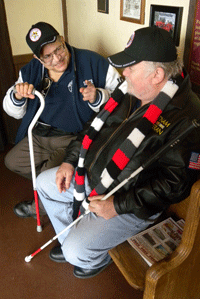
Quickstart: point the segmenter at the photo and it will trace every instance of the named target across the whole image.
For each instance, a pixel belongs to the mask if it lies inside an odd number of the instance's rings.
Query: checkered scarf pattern
[[[170,79],[165,85],[158,95],[151,103],[149,107],[138,124],[115,152],[112,158],[108,163],[101,175],[101,179],[99,183],[91,192],[89,196],[94,196],[100,194],[104,194],[109,187],[127,165],[134,154],[144,139],[152,129],[152,125],[155,124],[161,114],[179,88],[177,84]],[[87,153],[95,137],[102,127],[108,117],[118,105],[122,98],[125,92],[126,81],[124,81],[112,94],[109,100],[101,111],[92,122],[90,127],[83,140],[79,158],[77,170],[75,176],[74,203],[74,219],[78,216],[77,212],[83,200],[86,198],[85,193],[85,187],[84,183],[85,175],[84,161]]]

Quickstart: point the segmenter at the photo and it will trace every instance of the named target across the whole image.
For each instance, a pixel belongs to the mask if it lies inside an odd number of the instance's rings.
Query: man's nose
[[[58,62],[60,59],[61,55],[54,53],[53,54],[53,60],[54,62]]]

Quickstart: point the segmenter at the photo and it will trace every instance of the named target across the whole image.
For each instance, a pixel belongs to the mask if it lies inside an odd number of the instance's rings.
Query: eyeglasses
[[[41,93],[43,94],[44,98],[49,89],[53,81],[49,78],[48,77],[44,77],[41,82]]]
[[[41,58],[39,59],[46,64],[51,64],[54,55],[61,55],[66,49],[65,43],[63,43],[55,49],[52,53],[46,55]]]

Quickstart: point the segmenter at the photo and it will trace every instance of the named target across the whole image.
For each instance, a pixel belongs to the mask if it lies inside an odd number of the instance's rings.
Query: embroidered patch
[[[200,154],[195,152],[192,152],[191,155],[189,162],[189,168],[191,169],[200,170]]]
[[[158,120],[153,126],[154,127],[152,127],[155,132],[160,135],[162,134],[165,128],[169,127],[171,123],[161,116],[160,116]]]
[[[41,35],[41,30],[37,28],[35,28],[31,30],[29,35],[30,39],[32,42],[36,42],[40,39]]]
[[[131,36],[125,48],[131,47],[129,46],[131,45],[133,41],[135,36],[135,31]]]
[[[71,80],[68,85],[68,89],[72,94],[72,89],[73,81]]]

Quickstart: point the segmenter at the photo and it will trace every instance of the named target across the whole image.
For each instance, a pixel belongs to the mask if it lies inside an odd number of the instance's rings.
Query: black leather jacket
[[[145,169],[115,193],[114,198],[114,206],[118,214],[129,213],[133,213],[138,217],[144,219],[154,214],[167,208],[170,204],[179,202],[188,196],[192,185],[196,179],[198,171],[192,170],[188,167],[190,158],[192,152],[200,153],[200,129],[195,128],[184,140],[161,157],[155,162]],[[189,77],[190,76],[186,75],[182,85],[154,126],[152,131],[143,141],[127,166],[121,173],[108,190],[109,191],[130,175],[131,173],[139,167],[164,144],[190,125],[192,119],[200,119],[200,101],[196,95],[192,92]],[[117,149],[137,124],[148,108],[149,104],[143,106],[132,113],[132,109],[135,103],[136,99],[126,94],[121,103],[109,117],[101,130],[97,135],[88,152],[85,161],[85,165],[89,179],[90,185],[92,189],[96,186],[103,170]],[[77,140],[71,142],[66,151],[66,156],[65,161],[76,166],[82,139],[86,131],[82,131]]]

